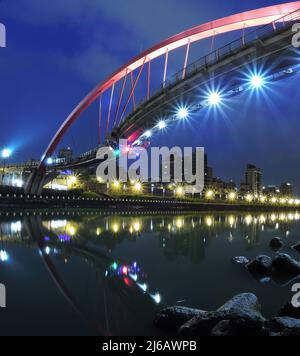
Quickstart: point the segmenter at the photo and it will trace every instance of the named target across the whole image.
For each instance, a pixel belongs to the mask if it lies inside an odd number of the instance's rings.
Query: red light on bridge
[[[122,269],[122,274],[127,276],[128,274],[128,267],[126,266],[125,265]]]

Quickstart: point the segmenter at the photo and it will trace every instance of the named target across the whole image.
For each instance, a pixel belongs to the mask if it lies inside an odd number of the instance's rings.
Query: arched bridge
[[[126,138],[131,146],[135,145],[140,146],[147,144],[155,131],[162,129],[170,122],[181,119],[209,105],[214,104],[219,100],[219,94],[213,91],[199,95],[199,89],[208,87],[222,78],[222,82],[227,84],[221,92],[228,97],[235,96],[258,84],[262,79],[255,70],[267,68],[266,76],[269,81],[282,79],[298,72],[299,50],[292,45],[293,25],[300,20],[300,0],[245,12],[210,22],[185,31],[164,41],[144,52],[119,69],[84,98],[63,123],[51,141],[43,155],[38,169],[33,172],[27,185],[27,193],[35,194],[40,192],[44,184],[47,161],[54,153],[67,131],[88,108],[95,102],[99,103],[99,116],[97,132],[99,145],[106,143],[117,148],[119,138]],[[209,37],[212,41],[211,52],[190,65],[190,53],[194,44]],[[242,32],[239,38],[223,47],[214,50],[214,43],[216,36],[238,30]],[[170,77],[169,59],[173,52],[185,47],[185,52],[177,73]],[[157,89],[153,91],[154,87],[152,69],[157,61],[162,62],[161,79]],[[249,68],[252,68],[253,83],[249,77]],[[143,100],[137,105],[137,96]]]

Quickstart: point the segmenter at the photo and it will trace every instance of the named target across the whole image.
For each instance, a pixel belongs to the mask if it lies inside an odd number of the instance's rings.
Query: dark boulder
[[[225,320],[228,314],[221,312],[210,312],[205,314],[199,315],[190,320],[179,328],[178,335],[182,337],[209,336],[212,330],[217,324],[223,320]]]
[[[271,277],[264,277],[262,278],[258,281],[262,284],[266,284],[271,282],[272,281]]]
[[[272,319],[280,328],[285,329],[294,329],[299,328],[300,330],[300,320],[298,319],[286,317],[277,317]]]
[[[254,275],[263,276],[270,275],[272,271],[272,259],[269,257],[264,255],[260,255],[253,261],[246,265],[246,267],[249,271],[251,273]]]
[[[300,320],[298,319],[291,318],[287,317],[278,317],[271,320],[277,325],[280,330],[281,334],[281,336],[300,336]]]
[[[238,332],[238,336],[253,336],[260,335],[264,326],[266,319],[262,316],[260,312],[254,309],[255,310],[247,310],[232,312],[229,314],[228,318],[232,323]]]
[[[260,312],[261,307],[256,296],[250,293],[247,293],[238,295],[231,299],[215,312],[211,312],[197,316],[185,323],[179,330],[178,335],[186,337],[207,336],[212,334],[221,336],[227,334],[252,335],[259,334],[263,327],[265,321]]]
[[[296,244],[291,247],[298,252],[300,252],[300,242],[296,243]]]
[[[278,254],[273,260],[272,266],[274,274],[284,275],[295,276],[299,274],[300,274],[300,264],[290,256],[286,254]]]
[[[272,239],[270,243],[270,247],[275,250],[281,249],[284,245],[284,244],[281,238],[277,237],[276,237]]]
[[[230,320],[222,320],[213,328],[210,335],[216,337],[229,337],[237,336],[239,335],[238,330],[235,324]]]
[[[280,336],[282,329],[274,320],[267,320],[264,325],[264,330],[267,336]]]
[[[278,314],[279,317],[288,317],[298,319],[300,319],[300,308],[296,308],[291,304],[293,303],[288,303],[282,308],[281,308]]]
[[[217,311],[224,312],[236,312],[248,310],[259,312],[261,311],[261,306],[259,303],[257,296],[252,293],[244,293],[235,296],[218,309]]]
[[[243,256],[240,256],[233,258],[233,261],[238,264],[242,265],[246,265],[250,262],[249,261],[246,257]]]
[[[206,312],[201,310],[184,307],[178,306],[169,307],[161,311],[155,318],[154,323],[157,327],[165,331],[176,331],[184,324],[191,319],[197,316],[205,314]]]

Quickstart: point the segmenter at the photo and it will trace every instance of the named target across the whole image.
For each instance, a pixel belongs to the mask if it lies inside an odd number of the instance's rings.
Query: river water
[[[167,305],[182,305],[208,310],[215,310],[236,294],[253,291],[260,299],[264,316],[271,317],[292,297],[291,287],[296,281],[281,283],[277,281],[255,279],[242,267],[232,262],[232,257],[245,256],[250,259],[260,254],[275,255],[269,246],[270,240],[277,235],[285,240],[284,251],[299,260],[300,255],[289,247],[300,240],[300,215],[296,213],[209,213],[140,213],[78,212],[65,213],[50,211],[42,213],[17,213],[13,216],[1,213],[0,222],[1,245],[0,250],[0,282],[6,286],[6,308],[0,308],[0,335],[153,335],[159,333],[152,324],[156,312]]]

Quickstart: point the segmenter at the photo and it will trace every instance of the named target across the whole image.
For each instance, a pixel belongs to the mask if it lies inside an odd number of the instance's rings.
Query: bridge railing
[[[245,33],[242,37],[212,52],[207,55],[202,57],[188,66],[185,70],[183,69],[178,72],[169,79],[166,83],[165,88],[171,87],[179,82],[184,78],[187,78],[204,69],[237,52],[251,44],[256,41],[261,40],[269,36],[273,33],[288,28],[298,21],[300,21],[300,9],[290,14],[286,15],[279,19],[267,25],[257,28],[249,33]]]
[[[197,73],[205,70],[210,66],[217,63],[221,60],[223,60],[253,43],[253,42],[261,40],[268,37],[273,33],[290,27],[294,23],[298,21],[300,22],[300,9],[290,14],[286,15],[270,24],[259,27],[247,33],[244,30],[244,34],[236,40],[229,43],[224,46],[219,48],[204,56],[187,66],[186,69],[182,69],[168,79],[165,83],[161,83],[160,87],[151,91],[151,97],[153,98],[158,96],[165,91],[176,85],[184,79],[191,77]],[[84,162],[95,157],[97,150],[91,150],[91,151],[78,157],[73,157],[68,163],[68,165],[73,164],[75,165],[79,163]],[[144,97],[137,106],[138,108],[145,104],[149,101],[148,97]],[[64,164],[54,164],[50,168],[60,168]],[[135,111],[127,115],[127,119],[135,115]]]
[[[274,21],[267,25],[259,27],[248,33],[244,32],[243,36],[232,42],[223,46],[204,56],[187,66],[186,69],[182,69],[169,78],[166,82],[162,83],[159,88],[152,90],[151,97],[159,96],[164,90],[167,90],[177,84],[184,79],[191,77],[196,73],[206,69],[206,68],[235,53],[246,47],[256,41],[262,40],[277,31],[283,30],[289,27],[298,21],[300,22],[300,9],[297,10]],[[148,101],[148,97],[141,100],[140,105],[144,105]],[[129,117],[133,114],[132,112]]]

